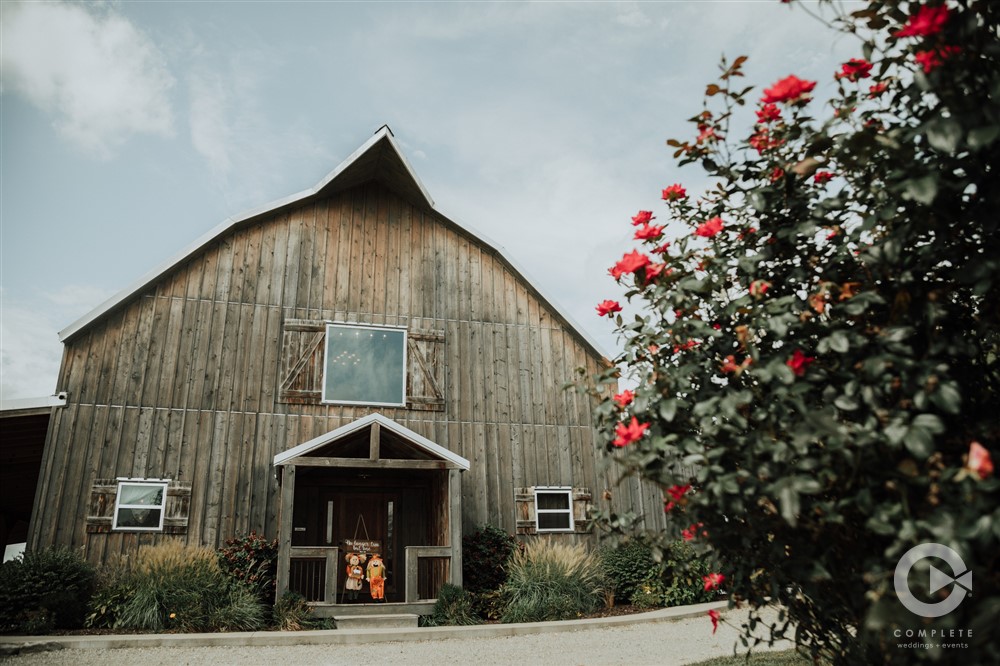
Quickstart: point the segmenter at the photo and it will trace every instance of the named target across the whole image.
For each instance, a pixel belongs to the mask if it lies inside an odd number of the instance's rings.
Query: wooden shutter
[[[322,384],[324,371],[326,323],[322,321],[287,319],[284,323],[279,374],[278,402],[301,404],[319,404],[322,398]]]
[[[533,535],[537,533],[537,527],[535,505],[535,487],[515,488],[515,500],[516,512],[515,523],[516,533],[520,535]],[[587,533],[590,529],[592,521],[589,516],[589,511],[591,507],[592,495],[588,488],[573,488],[572,493],[572,505],[574,524],[574,533]]]
[[[406,392],[408,409],[426,411],[445,411],[444,387],[445,383],[444,348],[445,335],[442,330],[414,330],[407,333],[407,383]]]
[[[90,502],[86,524],[86,533],[107,533],[112,531],[115,504],[119,482],[115,479],[97,479],[92,486]],[[185,534],[188,528],[191,494],[191,487],[170,482],[167,488],[163,533],[170,534]]]

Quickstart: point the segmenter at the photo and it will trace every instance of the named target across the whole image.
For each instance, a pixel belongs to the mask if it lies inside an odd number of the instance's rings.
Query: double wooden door
[[[362,490],[326,490],[322,496],[324,539],[325,545],[341,545],[345,539],[373,540],[380,542],[382,558],[386,568],[385,601],[399,601],[405,588],[401,579],[403,571],[402,562],[396,525],[400,503],[399,493],[392,491]],[[371,602],[368,585],[366,581],[358,602]],[[342,562],[342,571],[346,569],[346,562]]]

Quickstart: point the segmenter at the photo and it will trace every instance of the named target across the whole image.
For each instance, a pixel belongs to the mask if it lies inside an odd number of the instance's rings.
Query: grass
[[[745,655],[718,657],[698,662],[689,666],[810,666],[814,665],[812,660],[799,654],[794,650],[783,650],[785,651],[763,652],[753,653],[748,660]]]

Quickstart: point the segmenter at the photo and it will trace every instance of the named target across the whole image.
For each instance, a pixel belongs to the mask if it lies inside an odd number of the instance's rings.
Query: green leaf
[[[797,522],[800,511],[800,502],[799,493],[794,490],[790,485],[787,484],[778,491],[778,497],[781,515],[790,525],[795,526]]]
[[[926,125],[926,130],[928,141],[932,146],[939,151],[951,154],[956,151],[961,140],[963,132],[960,124],[952,118],[938,118]]]
[[[667,422],[673,422],[677,409],[677,403],[676,399],[669,399],[671,400],[666,400],[660,403],[659,408],[660,417]]]
[[[834,351],[840,353],[846,353],[849,349],[850,344],[847,336],[842,330],[836,330],[828,338],[830,348]]]
[[[925,429],[934,434],[941,434],[945,432],[945,426],[939,417],[933,414],[924,413],[926,414],[919,414],[913,421],[912,425],[919,428]]]
[[[914,426],[907,429],[904,440],[904,446],[917,458],[921,460],[925,460],[933,453],[934,449],[933,437],[929,431],[919,426]]]
[[[930,398],[931,402],[944,411],[951,414],[959,414],[961,405],[961,394],[953,383],[949,382],[940,384],[934,392],[930,394]]]
[[[859,405],[857,401],[845,395],[841,395],[835,399],[834,404],[837,408],[846,411],[853,411],[858,409]]]
[[[932,203],[936,197],[938,189],[937,177],[933,175],[929,175],[921,178],[904,181],[904,186],[903,197],[909,200],[913,200],[923,204],[928,205]]]
[[[996,125],[988,125],[988,126],[977,128],[970,131],[968,137],[968,143],[971,148],[976,149],[988,146],[994,142],[1000,134],[1000,126]]]

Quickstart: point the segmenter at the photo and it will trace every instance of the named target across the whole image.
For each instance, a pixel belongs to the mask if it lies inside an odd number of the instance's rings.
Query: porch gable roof
[[[301,444],[275,456],[272,463],[277,467],[288,464],[293,460],[359,431],[375,423],[398,436],[434,458],[448,463],[464,471],[470,469],[470,462],[462,456],[456,454],[377,412],[375,412]]]

